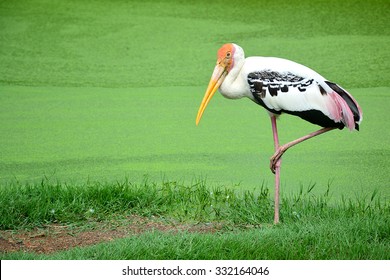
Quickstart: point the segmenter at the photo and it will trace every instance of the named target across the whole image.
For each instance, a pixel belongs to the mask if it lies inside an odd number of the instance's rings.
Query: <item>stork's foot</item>
[[[280,167],[281,162],[281,158],[283,154],[286,150],[284,146],[280,146],[282,147],[279,147],[272,157],[270,159],[270,168],[273,174],[274,173],[275,175],[275,171],[277,167]]]

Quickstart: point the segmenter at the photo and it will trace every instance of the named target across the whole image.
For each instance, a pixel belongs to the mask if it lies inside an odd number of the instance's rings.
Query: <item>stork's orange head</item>
[[[231,43],[229,43],[224,45],[218,50],[217,57],[217,65],[218,65],[222,66],[225,70],[225,71],[229,72],[232,68],[234,66],[234,62],[233,57],[234,56],[235,48],[233,44]]]
[[[217,62],[205,94],[197,114],[196,121],[197,126],[199,122],[205,109],[212,97],[223,82],[230,71],[234,65],[234,59],[233,59],[236,48],[236,46],[239,48],[238,46],[230,43],[224,45],[218,50],[217,57]]]

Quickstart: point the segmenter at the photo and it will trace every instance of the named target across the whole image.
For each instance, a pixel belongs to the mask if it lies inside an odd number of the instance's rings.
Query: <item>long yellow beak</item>
[[[220,86],[225,78],[227,74],[226,68],[219,64],[218,63],[214,69],[212,76],[208,85],[207,89],[200,106],[198,112],[196,119],[196,125],[198,125],[205,109],[212,97]]]

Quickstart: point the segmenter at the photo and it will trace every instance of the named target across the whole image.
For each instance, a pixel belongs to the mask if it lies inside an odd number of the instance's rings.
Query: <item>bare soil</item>
[[[222,224],[209,223],[199,224],[186,224],[132,215],[121,221],[99,222],[90,223],[86,226],[70,226],[54,224],[49,224],[42,228],[37,228],[30,230],[6,230],[0,231],[0,252],[10,252],[19,251],[41,253],[46,254],[69,249],[75,247],[80,247],[92,245],[104,242],[108,242],[118,238],[123,238],[128,236],[140,234],[149,231],[156,231],[177,233],[181,231],[205,233],[219,231],[223,228]]]

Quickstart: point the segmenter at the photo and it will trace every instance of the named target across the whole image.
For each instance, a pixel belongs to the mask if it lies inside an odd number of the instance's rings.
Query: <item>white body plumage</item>
[[[305,119],[320,125],[329,123],[327,122],[316,122],[316,120],[311,121],[309,116],[310,112],[320,112],[331,120],[334,121],[339,128],[344,125],[352,130],[359,125],[362,119],[362,113],[357,103],[350,94],[335,84],[329,82],[322,76],[313,70],[301,64],[285,59],[273,57],[261,57],[257,56],[245,58],[242,48],[234,44],[233,59],[234,63],[219,88],[222,95],[228,98],[238,98],[247,97],[269,110],[270,113],[277,114],[284,112],[300,116],[300,112],[305,112]],[[337,91],[343,91],[342,95],[335,91],[335,86]],[[257,88],[253,86],[253,83],[258,83]],[[319,118],[318,114],[313,119]],[[333,89],[329,85],[335,85]],[[261,84],[262,90],[258,89]],[[252,75],[252,79],[248,78]]]

